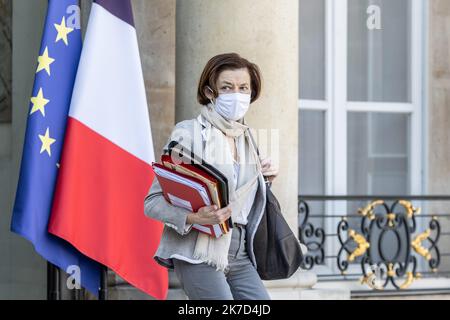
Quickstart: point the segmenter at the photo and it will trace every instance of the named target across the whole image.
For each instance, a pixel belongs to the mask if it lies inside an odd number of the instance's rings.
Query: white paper
[[[169,193],[167,194],[169,198],[171,203],[176,206],[188,209],[188,211],[189,209],[192,213],[193,209],[190,202],[180,198],[172,194]]]

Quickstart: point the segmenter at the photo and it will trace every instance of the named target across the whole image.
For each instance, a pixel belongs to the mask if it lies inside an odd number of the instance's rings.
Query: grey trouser
[[[268,293],[247,254],[245,242],[245,226],[239,225],[235,225],[232,232],[232,238],[228,255],[229,265],[230,269],[226,274],[205,263],[197,264],[193,264],[177,259],[173,259],[175,273],[180,281],[183,288],[190,300],[270,300]]]

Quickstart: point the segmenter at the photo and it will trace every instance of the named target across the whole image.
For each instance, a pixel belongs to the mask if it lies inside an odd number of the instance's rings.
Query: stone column
[[[132,2],[142,66],[149,108],[153,141],[156,157],[162,152],[162,148],[169,136],[175,122],[175,6],[175,0],[133,0]]]
[[[175,0],[132,0],[133,11],[143,73],[149,111],[154,148],[156,159],[161,154],[162,148],[170,134],[175,122],[175,6]],[[151,297],[128,285],[118,276],[110,271],[109,284],[111,285],[109,299],[147,299]],[[169,275],[172,282],[177,281],[171,271]]]
[[[230,0],[226,1],[212,0],[192,0],[188,1],[177,1],[176,38],[177,43],[176,58],[176,122],[198,115],[199,106],[196,100],[196,93],[199,77],[207,61],[214,55],[227,52],[235,52],[260,66],[263,78],[263,90],[260,99],[251,105],[246,121],[259,133],[261,152],[267,154],[269,150],[274,161],[282,156],[279,177],[274,181],[273,189],[280,201],[284,213],[293,230],[297,230],[298,121],[298,2],[289,0],[273,1],[268,0],[248,1]],[[267,148],[265,140],[270,147],[272,135],[274,148]]]
[[[429,2],[429,20],[428,37],[429,41],[428,54],[428,103],[427,107],[428,121],[428,166],[427,182],[429,194],[444,194],[448,196],[450,188],[450,165],[449,161],[450,147],[450,111],[449,107],[450,103],[450,62],[449,58],[450,52],[450,2],[442,0],[433,0]],[[429,203],[429,212],[438,212],[449,213],[448,202]],[[448,230],[450,226],[448,219],[439,219],[441,224],[442,230]],[[444,258],[439,269],[446,270],[450,267],[450,263]],[[449,251],[448,246],[445,242],[440,242],[442,251]]]
[[[298,1],[285,0],[275,1],[267,0],[249,1],[229,0],[225,1],[213,0],[192,0],[188,1],[178,0],[176,20],[176,121],[192,118],[198,114],[200,107],[196,100],[196,91],[200,75],[207,61],[212,57],[220,53],[235,52],[260,66],[264,81],[262,94],[259,100],[251,105],[246,121],[256,130],[262,154],[271,156],[280,169],[279,177],[274,181],[273,190],[280,202],[284,214],[293,231],[297,233],[298,157],[298,62],[298,24],[299,12]],[[298,292],[311,287],[316,283],[316,276],[312,273],[300,272],[289,280],[266,283],[273,297],[286,299],[299,297],[302,295],[292,295],[293,289]]]
[[[432,0],[429,5],[429,25],[428,38],[429,36],[428,61],[429,78],[428,89],[428,119],[429,117],[428,126],[429,130],[428,139],[429,144],[428,163],[428,184],[430,193],[441,194],[448,194],[450,177],[450,171],[448,155],[450,154],[450,112],[448,107],[450,103],[450,62],[449,58],[450,52],[450,2],[437,0]]]

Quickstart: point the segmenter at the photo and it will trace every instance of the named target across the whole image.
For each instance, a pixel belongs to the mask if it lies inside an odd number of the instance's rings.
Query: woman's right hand
[[[231,210],[228,206],[217,210],[217,205],[212,205],[210,206],[205,206],[201,208],[195,213],[189,213],[187,217],[186,224],[197,224],[204,225],[215,224],[219,224],[227,220],[231,215]]]

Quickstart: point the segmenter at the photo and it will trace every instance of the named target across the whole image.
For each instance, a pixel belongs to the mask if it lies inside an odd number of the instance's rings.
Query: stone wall
[[[429,80],[428,87],[428,170],[427,181],[429,194],[439,194],[450,195],[450,1],[446,0],[431,0],[429,3],[429,25],[428,36],[429,40],[428,55],[428,76]],[[445,213],[450,214],[450,201],[444,202],[440,202],[436,205],[431,206],[432,213]],[[440,250],[446,252],[450,252],[450,236],[442,236],[440,240]],[[450,219],[445,219],[441,218],[440,221],[443,230],[450,231]],[[441,269],[450,270],[450,262],[448,258],[442,258]]]
[[[12,64],[11,66],[12,50],[12,35],[11,31],[12,23],[12,2],[9,0],[0,0],[0,73],[0,123],[5,122],[10,122],[11,120],[12,101],[11,97],[12,91],[11,72]]]

